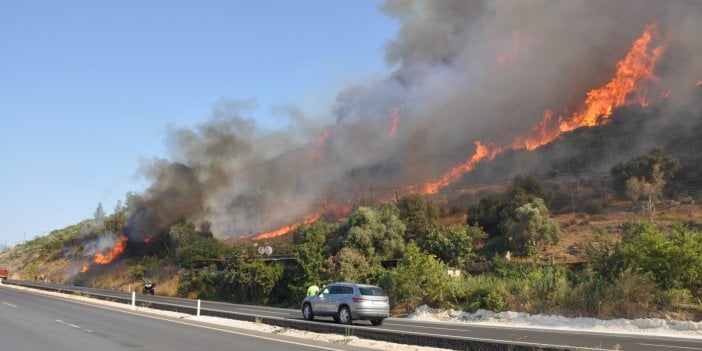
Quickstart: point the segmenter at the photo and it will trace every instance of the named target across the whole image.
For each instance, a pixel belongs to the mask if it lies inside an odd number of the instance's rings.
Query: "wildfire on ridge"
[[[425,194],[434,194],[451,183],[459,179],[465,174],[473,170],[478,162],[486,158],[490,160],[494,158],[497,154],[501,152],[502,148],[491,147],[489,148],[481,143],[480,141],[475,141],[476,149],[474,153],[468,160],[468,161],[453,168],[442,176],[441,178],[435,181],[425,184],[418,189],[418,192]]]
[[[105,254],[101,252],[96,253],[93,258],[93,262],[85,263],[82,268],[81,272],[87,271],[93,263],[104,265],[108,264],[121,255],[125,250],[128,237],[124,235],[120,235],[119,239],[117,240],[115,244],[110,251]]]
[[[569,132],[581,127],[592,127],[608,123],[613,110],[628,104],[637,103],[645,107],[648,103],[645,94],[645,87],[642,83],[648,81],[657,81],[658,79],[653,72],[654,67],[664,52],[664,45],[648,50],[651,41],[656,34],[656,26],[652,24],[647,26],[641,37],[634,41],[631,49],[624,59],[617,63],[615,74],[611,81],[601,88],[591,90],[582,106],[568,118],[560,117],[554,119],[552,111],[547,110],[539,123],[532,128],[526,136],[518,137],[510,146],[514,149],[523,149],[532,150],[551,142],[564,133]],[[635,96],[631,97],[632,92]]]
[[[275,230],[258,234],[251,239],[256,240],[271,239],[291,232],[301,225],[305,224],[309,224],[326,215],[342,216],[350,212],[352,208],[351,206],[339,206],[327,201],[320,209],[305,216],[301,222],[283,226]]]
[[[584,102],[569,118],[560,117],[556,118],[551,110],[546,110],[541,120],[524,135],[515,137],[512,143],[504,146],[487,145],[477,139],[475,143],[476,151],[466,162],[454,167],[436,180],[408,189],[423,194],[433,194],[458,180],[465,174],[474,170],[477,164],[485,159],[491,160],[506,149],[521,149],[534,150],[555,140],[563,134],[581,127],[592,127],[608,123],[613,110],[628,104],[638,103],[643,106],[648,105],[644,82],[650,81],[657,82],[658,78],[653,73],[654,67],[664,53],[665,46],[661,45],[649,50],[650,43],[657,35],[656,24],[650,24],[645,29],[641,37],[635,40],[626,57],[617,63],[614,77],[602,87],[589,91]],[[320,210],[306,216],[300,223],[285,226],[273,231],[256,235],[253,240],[273,238],[290,232],[302,224],[308,224],[320,218],[325,211]],[[314,156],[323,145],[330,133],[328,129],[323,134],[315,148],[309,153]],[[395,117],[400,108],[393,108],[390,112],[393,119],[392,134],[394,130]],[[696,85],[702,85],[701,79]]]
[[[648,104],[644,94],[645,87],[641,83],[645,81],[655,81],[659,79],[653,74],[653,69],[665,50],[663,45],[654,48],[649,51],[648,47],[651,41],[656,34],[656,25],[652,24],[647,26],[642,36],[633,43],[632,48],[625,58],[617,64],[617,70],[614,78],[602,88],[593,90],[589,92],[583,108],[567,120],[562,120],[558,129],[562,132],[568,132],[583,126],[591,127],[607,123],[613,109],[632,102],[626,98],[632,93],[637,93],[636,102],[644,106]]]
[[[399,123],[399,114],[400,108],[398,107],[394,107],[389,110],[390,114],[391,122],[391,126],[389,132],[389,137],[394,137]]]
[[[581,127],[593,127],[599,125],[606,124],[614,109],[628,104],[637,102],[644,107],[648,104],[645,94],[645,87],[642,83],[646,81],[658,81],[653,72],[654,67],[664,52],[664,45],[654,48],[649,51],[648,47],[656,32],[655,23],[646,27],[641,37],[634,41],[631,49],[624,59],[618,62],[616,66],[616,72],[611,81],[601,88],[591,90],[582,106],[568,118],[559,117],[555,119],[552,110],[546,110],[540,122],[533,126],[526,135],[516,137],[513,142],[506,147],[496,147],[486,148],[480,141],[476,141],[476,150],[466,163],[455,167],[446,173],[437,180],[421,186],[425,193],[432,194],[447,186],[452,182],[458,180],[465,174],[473,170],[478,162],[485,158],[492,159],[499,153],[507,149],[522,149],[533,150],[549,143],[566,133]],[[631,93],[636,93],[633,99]]]

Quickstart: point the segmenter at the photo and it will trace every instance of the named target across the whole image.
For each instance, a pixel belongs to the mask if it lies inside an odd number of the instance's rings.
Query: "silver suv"
[[[337,323],[346,324],[351,324],[353,319],[364,320],[370,320],[373,325],[377,326],[382,324],[384,319],[389,317],[389,298],[381,288],[376,286],[370,285],[338,282],[325,286],[318,295],[306,297],[302,304],[302,314],[304,319],[310,321],[319,316],[332,316]]]

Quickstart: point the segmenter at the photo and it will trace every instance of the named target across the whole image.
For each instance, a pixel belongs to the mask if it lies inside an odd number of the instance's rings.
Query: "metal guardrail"
[[[200,316],[209,316],[260,323],[276,326],[312,332],[351,336],[395,343],[460,350],[493,351],[548,351],[585,350],[577,348],[563,348],[537,344],[511,343],[500,343],[460,337],[449,337],[410,332],[401,332],[362,326],[348,326],[333,324],[313,322],[297,319],[282,318],[211,309],[200,308]],[[21,286],[29,288],[75,295],[85,296],[101,300],[130,304],[132,303],[131,297],[122,297],[91,291],[86,291],[68,286],[53,286],[15,280],[4,280],[1,284]],[[140,300],[136,302],[136,306],[196,315],[197,307],[160,302]]]

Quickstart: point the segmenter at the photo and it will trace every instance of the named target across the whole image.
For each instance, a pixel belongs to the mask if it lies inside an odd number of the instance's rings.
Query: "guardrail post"
[[[132,305],[132,310],[136,310],[135,299],[136,292],[134,291],[132,291],[132,301],[131,299],[132,303],[131,303]]]
[[[197,301],[197,314],[198,318],[200,315],[201,305],[201,301],[199,298]]]

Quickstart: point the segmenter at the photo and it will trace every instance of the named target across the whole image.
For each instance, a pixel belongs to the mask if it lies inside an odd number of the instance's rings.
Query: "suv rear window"
[[[362,295],[369,296],[386,296],[386,295],[382,289],[378,287],[361,287],[359,289]]]

